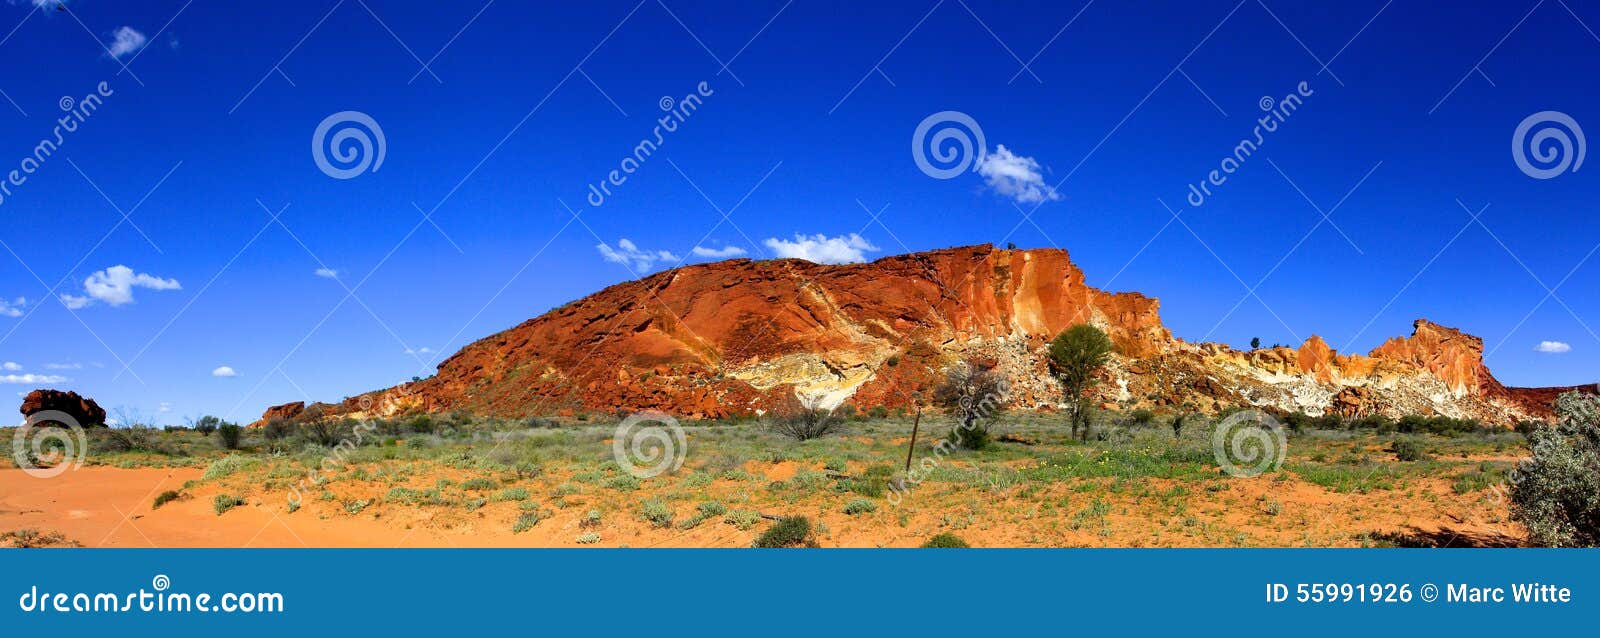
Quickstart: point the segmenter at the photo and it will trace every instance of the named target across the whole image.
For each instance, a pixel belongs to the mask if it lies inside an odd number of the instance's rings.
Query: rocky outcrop
[[[104,426],[107,414],[93,399],[84,397],[75,392],[46,389],[36,389],[25,396],[19,410],[26,418],[42,411],[58,411],[69,415],[82,426]],[[56,424],[53,420],[42,423]]]
[[[1219,344],[1192,344],[1173,338],[1160,322],[1158,300],[1136,293],[1110,293],[1090,287],[1062,249],[1009,250],[972,246],[890,257],[866,264],[824,265],[792,259],[757,261],[743,259],[681,267],[605,289],[467,346],[440,364],[436,376],[328,405],[325,414],[393,414],[458,410],[492,416],[660,410],[686,418],[710,418],[770,410],[797,396],[816,405],[908,406],[929,395],[949,365],[964,359],[982,359],[1011,381],[1013,406],[1049,409],[1060,400],[1043,356],[1050,338],[1077,322],[1095,325],[1110,335],[1117,351],[1098,391],[1105,402],[1212,410],[1237,404],[1318,414],[1446,414],[1506,423],[1537,412],[1536,393],[1518,394],[1496,382],[1483,364],[1481,339],[1420,319],[1411,337],[1391,339],[1367,355],[1341,355],[1316,335],[1298,347],[1241,351]],[[263,418],[295,416],[305,406],[296,403],[273,407]]]
[[[1428,371],[1445,383],[1458,398],[1474,394],[1499,397],[1506,395],[1505,387],[1495,380],[1483,362],[1483,342],[1481,338],[1464,333],[1456,329],[1435,324],[1424,319],[1414,321],[1414,333],[1408,338],[1394,337],[1370,352],[1370,357],[1405,364]]]
[[[261,420],[262,422],[278,419],[289,420],[301,415],[305,410],[305,404],[302,400],[269,407],[263,414]]]

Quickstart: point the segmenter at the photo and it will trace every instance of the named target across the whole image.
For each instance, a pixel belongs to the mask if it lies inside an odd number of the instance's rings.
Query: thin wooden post
[[[920,422],[920,416],[923,408],[919,405],[915,416],[913,430],[910,440],[905,465],[905,471],[909,474]]]

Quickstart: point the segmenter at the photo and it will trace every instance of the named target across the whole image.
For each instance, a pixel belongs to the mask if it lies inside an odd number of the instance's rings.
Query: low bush
[[[1520,462],[1512,476],[1511,501],[1511,516],[1527,527],[1531,544],[1548,547],[1600,547],[1600,397],[1572,392],[1558,397],[1556,409],[1560,422],[1553,426],[1538,427],[1529,434],[1531,457]]]
[[[219,516],[231,509],[245,504],[244,499],[240,497],[226,494],[218,494],[213,501],[213,506],[215,513]]]
[[[538,523],[541,519],[539,512],[535,511],[526,511],[521,513],[514,523],[512,529],[513,533],[521,533],[530,529]]]
[[[1421,441],[1411,438],[1402,438],[1393,441],[1388,450],[1396,455],[1397,459],[1404,462],[1420,461],[1430,457]]]
[[[922,548],[969,548],[970,545],[957,536],[951,533],[946,532],[936,535],[921,545]]]
[[[664,502],[659,499],[647,499],[641,503],[640,517],[644,520],[659,528],[671,527],[674,516],[672,509]]]
[[[156,509],[170,502],[178,499],[181,495],[181,493],[175,490],[169,490],[161,493],[154,500],[152,509]]]
[[[756,548],[816,547],[811,522],[804,516],[784,517],[770,527],[759,536],[752,545]]]
[[[749,510],[731,510],[724,517],[723,522],[734,526],[740,530],[747,530],[755,526],[761,519],[760,515],[756,512]]]
[[[877,504],[871,500],[860,498],[849,501],[843,509],[843,513],[850,515],[854,515],[874,512],[877,508]]]
[[[831,410],[803,404],[796,400],[792,400],[790,405],[776,412],[769,420],[769,426],[774,432],[798,441],[804,441],[821,437],[838,429],[845,422],[842,418],[833,414]]]

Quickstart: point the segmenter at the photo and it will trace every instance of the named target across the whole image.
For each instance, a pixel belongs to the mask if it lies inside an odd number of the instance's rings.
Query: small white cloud
[[[41,375],[29,373],[20,375],[16,374],[0,375],[0,383],[13,384],[54,384],[64,382],[68,380],[66,377],[57,375]]]
[[[339,274],[338,271],[330,268],[322,267],[324,268],[319,268],[314,271],[315,276],[324,278],[337,279]]]
[[[620,238],[615,249],[605,243],[598,244],[596,248],[606,261],[632,266],[633,270],[641,273],[651,270],[657,262],[675,263],[681,261],[681,258],[667,251],[647,251],[639,249],[634,243],[626,238]]]
[[[84,282],[83,286],[86,296],[67,294],[60,295],[60,299],[67,308],[74,310],[83,308],[98,301],[114,307],[128,304],[134,301],[133,288],[143,288],[160,291],[181,289],[180,283],[175,279],[165,279],[145,273],[137,273],[125,265],[117,265],[91,274]]]
[[[1003,145],[998,145],[996,150],[985,155],[977,164],[976,171],[985,178],[987,185],[1001,195],[1012,198],[1019,203],[1039,203],[1061,199],[1060,194],[1044,181],[1039,164],[1034,158],[1016,155]]]
[[[780,258],[795,258],[825,264],[856,263],[866,261],[864,252],[880,250],[866,239],[855,233],[850,234],[831,238],[821,234],[811,235],[797,234],[794,241],[781,240],[777,238],[769,238],[763,243]]]
[[[1533,349],[1538,352],[1553,354],[1558,354],[1570,352],[1572,348],[1568,343],[1557,341],[1542,341]]]
[[[704,258],[723,259],[745,255],[747,251],[740,247],[731,245],[720,248],[709,248],[701,246],[697,246],[691,250],[693,255]]]
[[[82,369],[82,364],[78,363],[46,363],[42,365],[45,369],[56,370],[75,370]]]
[[[158,412],[163,413],[167,413],[172,411],[171,403],[167,402],[161,402],[158,408]]]
[[[226,378],[235,377],[239,375],[234,369],[229,366],[224,365],[216,368],[210,373],[215,377]]]
[[[0,315],[11,317],[20,317],[24,314],[22,308],[27,304],[27,299],[23,297],[19,297],[9,301],[0,298]]]
[[[141,49],[147,44],[148,40],[146,35],[128,26],[123,26],[116,29],[112,34],[112,41],[106,49],[111,58],[120,59]]]
[[[420,347],[422,348],[411,349],[407,349],[403,352],[408,355],[421,354],[428,354],[434,352],[431,348],[427,347]]]
[[[7,361],[0,365],[0,369],[4,369],[6,371],[19,371],[23,368],[21,365],[15,362]]]

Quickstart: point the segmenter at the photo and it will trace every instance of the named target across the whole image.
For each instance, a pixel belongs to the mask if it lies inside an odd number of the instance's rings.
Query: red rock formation
[[[1337,355],[1319,335],[1313,335],[1299,348],[1297,360],[1300,369],[1304,372],[1313,375],[1319,382],[1330,382],[1339,376],[1336,364],[1339,363]]]
[[[1402,363],[1426,370],[1445,382],[1457,396],[1474,395],[1500,397],[1507,396],[1506,388],[1492,376],[1483,361],[1483,343],[1481,338],[1467,334],[1453,328],[1438,325],[1424,319],[1414,321],[1414,332],[1409,338],[1393,337],[1370,352],[1370,356],[1377,359]]]
[[[1046,409],[1060,399],[1043,359],[1048,340],[1069,326],[1085,321],[1105,330],[1115,345],[1121,367],[1108,372],[1100,400],[1168,405],[1191,404],[1213,409],[1242,402],[1278,408],[1356,414],[1438,411],[1479,416],[1502,423],[1518,417],[1503,407],[1538,402],[1540,393],[1512,394],[1483,365],[1481,339],[1419,319],[1412,337],[1391,339],[1367,355],[1342,356],[1314,335],[1297,350],[1281,348],[1241,353],[1219,344],[1183,344],[1161,325],[1158,300],[1135,293],[1109,293],[1090,287],[1062,249],[1009,250],[972,246],[890,257],[866,264],[824,265],[798,260],[735,260],[682,267],[610,287],[467,346],[440,364],[436,376],[321,407],[328,414],[465,411],[493,417],[657,409],[686,418],[708,418],[773,409],[798,393],[830,406],[847,400],[860,408],[905,406],[931,394],[945,367],[963,358],[981,357],[1012,380],[1014,405]],[[263,418],[297,416],[305,406],[299,402],[270,408]]]
[[[93,399],[82,397],[76,392],[45,389],[36,389],[25,397],[20,407],[20,412],[26,417],[41,411],[58,411],[68,414],[82,426],[105,425],[106,413]]]
[[[302,401],[298,401],[269,407],[262,416],[261,422],[265,422],[276,418],[283,419],[292,419],[302,413],[305,409],[305,403]]]

